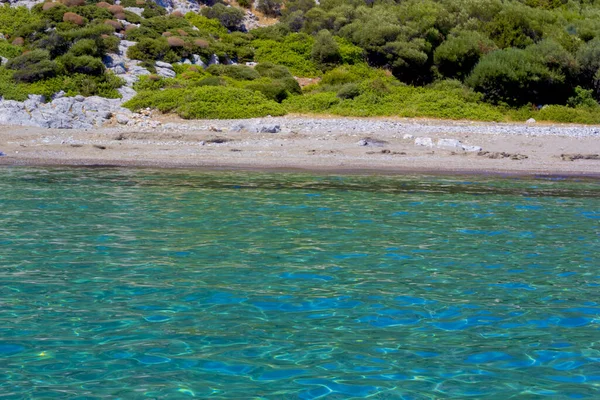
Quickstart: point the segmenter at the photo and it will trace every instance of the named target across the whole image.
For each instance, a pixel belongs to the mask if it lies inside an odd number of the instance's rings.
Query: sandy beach
[[[343,173],[386,173],[393,174],[416,173],[538,175],[566,175],[600,177],[600,128],[569,125],[547,125],[505,124],[407,119],[374,119],[318,118],[297,116],[244,121],[186,121],[167,116],[154,116],[146,122],[87,130],[57,130],[28,127],[0,126],[0,149],[5,155],[0,158],[0,165],[81,166],[120,166],[135,167],[316,171]],[[440,138],[482,149],[469,151],[456,147],[438,145]],[[260,126],[278,126],[278,133],[260,132]],[[427,145],[414,144],[418,137]]]

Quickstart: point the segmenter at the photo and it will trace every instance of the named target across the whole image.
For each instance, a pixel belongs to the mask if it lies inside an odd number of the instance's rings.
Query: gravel
[[[322,133],[375,134],[384,132],[396,134],[400,137],[425,136],[432,133],[455,134],[481,133],[495,135],[554,136],[583,137],[600,137],[600,125],[548,124],[496,123],[453,121],[415,120],[395,120],[373,119],[343,118],[280,117],[241,120],[208,120],[190,121],[182,123],[169,123],[164,125],[164,129],[201,130],[212,126],[225,130],[237,130],[241,127],[267,125],[279,125],[282,133],[311,133],[318,132]]]

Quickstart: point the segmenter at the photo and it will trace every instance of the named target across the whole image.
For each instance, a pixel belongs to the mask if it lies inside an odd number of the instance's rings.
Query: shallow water
[[[407,398],[600,398],[600,183],[596,181],[418,177],[343,177],[278,174],[97,169],[52,169],[2,168],[0,174],[0,398],[8,398],[269,398]]]

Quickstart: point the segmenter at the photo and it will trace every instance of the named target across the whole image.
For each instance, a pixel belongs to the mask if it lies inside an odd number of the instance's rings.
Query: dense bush
[[[478,62],[482,55],[486,54],[495,49],[494,43],[484,35],[475,31],[463,31],[449,38],[436,49],[434,55],[434,61],[440,73],[445,77],[463,79],[467,76]]]
[[[553,96],[564,96],[565,90],[565,76],[557,71],[553,71],[532,55],[532,53],[524,50],[511,48],[509,49],[496,51],[484,56],[466,82],[477,91],[483,93],[486,100],[495,103],[503,102],[513,105],[521,105],[529,103],[542,104],[551,104],[557,99]]]
[[[244,13],[238,8],[224,6],[224,5],[219,3],[211,7],[206,7],[201,10],[203,16],[209,18],[218,20],[224,27],[230,30],[235,30],[239,29],[244,17]]]
[[[135,45],[130,47],[127,52],[128,57],[139,60],[163,60],[170,50],[170,47],[166,39],[162,38],[155,39],[143,38]]]
[[[58,59],[60,63],[68,73],[77,73],[89,75],[98,76],[103,74],[105,69],[103,63],[99,58],[95,58],[87,55],[75,56],[71,54],[66,54],[68,55],[63,56]]]
[[[166,89],[162,91],[148,91],[142,92],[123,105],[132,110],[137,110],[148,107],[156,109],[162,112],[175,112],[184,118],[210,118],[227,119],[261,117],[269,115],[282,115],[286,112],[279,104],[268,99],[260,93],[253,91],[242,89],[217,86],[204,86],[182,91],[175,89]]]
[[[254,80],[260,78],[261,75],[256,71],[254,69],[247,66],[239,65],[211,65],[206,71],[211,74],[217,76],[227,76],[237,80]]]
[[[280,0],[258,0],[257,10],[268,16],[273,17],[278,17],[281,13],[281,7],[284,1]]]
[[[6,41],[4,40],[0,40],[0,56],[8,58],[11,58],[16,57],[22,53],[22,48],[18,46],[14,46],[10,44]]]
[[[332,68],[341,61],[341,57],[338,45],[334,40],[331,34],[328,30],[321,30],[317,35],[315,39],[311,53],[312,60],[323,70],[331,69]]]

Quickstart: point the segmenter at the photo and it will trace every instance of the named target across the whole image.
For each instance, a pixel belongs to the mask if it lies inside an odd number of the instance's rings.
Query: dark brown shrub
[[[125,30],[126,32],[131,31],[137,28],[135,25],[127,25],[125,28]]]
[[[12,41],[12,45],[19,46],[25,45],[24,44],[24,39],[21,37],[17,37]]]
[[[125,14],[123,13],[118,13],[114,14],[115,19],[124,20],[128,19],[127,18]]]
[[[145,0],[136,0],[136,5],[143,5],[145,4]]]
[[[194,41],[194,45],[200,48],[202,48],[204,49],[209,47],[209,42],[205,40],[201,39],[198,39]]]
[[[62,3],[68,7],[72,7],[81,6],[85,4],[85,0],[61,0]]]
[[[160,76],[154,74],[150,74],[147,79],[151,81],[157,81],[161,79]]]
[[[122,6],[118,5],[110,5],[107,10],[114,14],[122,13],[124,12],[124,8]]]
[[[85,21],[85,19],[81,16],[75,13],[71,12],[68,12],[63,15],[63,22],[70,22],[80,26],[84,25]]]
[[[179,18],[183,18],[184,16],[184,14],[180,11],[174,11],[171,15],[171,16]]]
[[[111,26],[117,31],[119,31],[123,29],[123,25],[118,21],[112,20],[105,20],[104,24]]]
[[[180,38],[176,37],[168,37],[167,40],[169,46],[172,47],[183,47],[185,44],[184,40]]]
[[[164,37],[169,37],[173,35],[171,32],[163,32],[162,35]]]
[[[100,8],[108,9],[108,8],[112,5],[106,2],[102,1],[96,4],[96,6]]]
[[[45,2],[42,7],[42,10],[45,11],[49,10],[50,9],[59,5],[60,5],[60,3],[52,2]]]
[[[177,31],[180,37],[181,36],[188,36],[188,33],[185,31],[181,29],[178,29]]]

